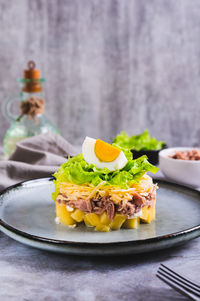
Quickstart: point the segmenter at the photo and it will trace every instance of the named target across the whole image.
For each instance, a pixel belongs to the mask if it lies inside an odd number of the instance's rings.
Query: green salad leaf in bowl
[[[116,146],[137,151],[146,150],[148,151],[153,150],[158,150],[162,149],[166,145],[164,141],[160,141],[153,137],[151,137],[147,129],[144,132],[138,135],[133,136],[129,136],[125,131],[123,131],[113,139],[113,142]]]

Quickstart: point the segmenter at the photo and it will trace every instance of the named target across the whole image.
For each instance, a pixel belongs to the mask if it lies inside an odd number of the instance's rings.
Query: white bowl
[[[169,158],[169,156],[172,156],[175,152],[180,151],[186,151],[194,149],[194,147],[176,147],[172,148],[168,148],[163,150],[159,152],[159,162],[160,168],[164,175],[170,180],[183,184],[190,185],[196,187],[200,187],[200,160],[185,160]]]

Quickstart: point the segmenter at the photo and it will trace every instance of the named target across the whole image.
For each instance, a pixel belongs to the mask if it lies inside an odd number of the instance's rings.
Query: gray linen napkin
[[[17,143],[17,147],[15,151],[12,156],[8,160],[0,161],[0,190],[1,190],[9,186],[22,181],[32,179],[48,176],[55,172],[62,163],[66,162],[68,155],[73,156],[79,153],[78,152],[77,149],[59,135],[50,133],[52,134],[43,134],[35,136],[22,140]]]

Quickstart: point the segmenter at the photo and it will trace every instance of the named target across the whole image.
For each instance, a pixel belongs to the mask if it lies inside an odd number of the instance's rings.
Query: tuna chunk
[[[106,211],[109,219],[112,221],[115,215],[115,213],[119,213],[129,217],[133,216],[133,215],[141,210],[143,206],[153,206],[153,201],[156,197],[156,193],[157,185],[154,185],[151,192],[147,195],[143,196],[138,193],[134,193],[132,200],[125,202],[121,201],[121,203],[117,204],[116,204],[111,200],[109,196],[105,197],[93,198],[89,200],[85,199],[79,199],[74,201],[70,201],[67,199],[67,195],[59,194],[56,200],[57,202],[65,204],[73,208],[75,208],[79,209],[85,213],[91,213],[93,212],[100,215],[101,214]]]

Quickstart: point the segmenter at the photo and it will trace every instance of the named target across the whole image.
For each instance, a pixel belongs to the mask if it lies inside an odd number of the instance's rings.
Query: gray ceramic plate
[[[159,188],[157,198],[157,213],[156,221],[149,224],[141,224],[139,229],[123,229],[106,233],[95,232],[93,229],[82,226],[72,229],[62,225],[56,225],[54,221],[55,217],[55,205],[51,198],[51,192],[55,189],[51,178],[45,178],[25,182],[12,186],[0,194],[0,229],[9,236],[18,241],[31,246],[46,250],[71,254],[94,255],[121,255],[133,253],[147,252],[155,250],[163,249],[180,244],[197,237],[200,235],[200,194],[199,192],[186,187],[161,181],[157,181]]]

